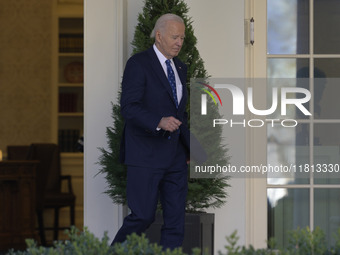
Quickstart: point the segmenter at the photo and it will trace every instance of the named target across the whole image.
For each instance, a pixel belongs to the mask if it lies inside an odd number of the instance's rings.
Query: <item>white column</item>
[[[97,1],[89,0],[85,0],[84,7],[84,39],[85,43],[84,50],[85,85],[84,92],[84,138],[85,142],[84,155],[84,225],[88,227],[90,231],[99,237],[103,236],[104,231],[108,231],[111,240],[121,224],[122,214],[122,206],[114,205],[111,199],[104,193],[107,188],[105,177],[101,174],[97,175],[99,171],[100,167],[97,163],[100,155],[99,147],[107,148],[106,127],[112,126],[112,119],[111,115],[112,111],[111,102],[116,103],[118,90],[120,86],[122,73],[125,48],[124,15],[125,8],[123,5],[125,0],[103,0]]]
[[[192,18],[193,23],[194,33],[197,39],[197,48],[204,62],[208,74],[215,78],[242,78],[245,76],[244,33],[244,22],[245,4],[244,0],[185,0],[189,8],[188,16]],[[219,251],[226,252],[224,247],[227,243],[225,237],[230,235],[236,229],[239,237],[239,245],[246,245],[246,218],[247,206],[246,179],[242,178],[234,178],[229,181],[231,187],[227,189],[228,193],[227,203],[222,208],[216,209],[209,209],[208,211],[215,214],[215,231],[214,235],[215,243],[215,254]],[[242,165],[246,164],[245,159],[246,155],[245,148],[246,144],[245,137],[245,131],[241,129],[229,129],[225,136],[227,142],[231,159],[231,165]]]

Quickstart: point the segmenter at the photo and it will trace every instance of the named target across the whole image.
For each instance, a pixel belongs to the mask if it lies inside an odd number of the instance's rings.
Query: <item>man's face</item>
[[[156,45],[157,47],[160,51],[166,58],[170,59],[178,55],[182,47],[185,35],[185,28],[184,24],[179,22],[170,20],[166,24],[164,31],[161,32],[159,31],[156,32]]]

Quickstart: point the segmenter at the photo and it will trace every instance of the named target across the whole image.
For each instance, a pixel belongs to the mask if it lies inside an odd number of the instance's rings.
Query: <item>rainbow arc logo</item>
[[[202,85],[205,86],[206,88],[200,88],[202,91],[206,92],[212,99],[214,101],[215,105],[217,105],[217,103],[212,93],[208,90],[209,89],[216,95],[219,101],[221,106],[222,106],[222,102],[221,99],[217,91],[213,87],[205,83],[202,82],[197,82]],[[207,90],[206,88],[208,88]]]

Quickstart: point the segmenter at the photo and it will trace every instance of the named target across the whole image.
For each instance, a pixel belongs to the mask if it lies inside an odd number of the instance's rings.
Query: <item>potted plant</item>
[[[150,35],[156,21],[160,16],[166,13],[174,13],[183,18],[186,27],[184,44],[178,57],[183,62],[187,64],[188,68],[188,76],[187,87],[190,88],[190,78],[203,78],[207,77],[207,73],[204,67],[204,63],[200,56],[196,46],[197,40],[194,34],[191,19],[187,16],[188,8],[186,4],[183,0],[146,0],[143,10],[138,17],[138,24],[135,31],[133,44],[133,54],[143,51],[152,46],[154,42]],[[209,208],[219,208],[226,202],[228,182],[228,177],[211,176],[212,178],[188,178],[187,213],[187,227],[192,226],[198,230],[186,230],[186,233],[191,233],[191,236],[185,236],[185,242],[189,242],[189,244],[184,244],[184,251],[190,251],[192,247],[198,247],[213,246],[213,235],[214,215],[205,213],[205,210]],[[107,128],[108,149],[100,148],[101,152],[99,163],[102,167],[100,172],[106,175],[108,186],[106,193],[111,197],[114,203],[126,205],[126,166],[120,163],[119,156],[119,150],[123,130],[124,122],[120,112],[120,106],[116,104],[112,104],[112,111],[113,125]],[[214,164],[227,165],[229,158],[226,156],[227,150],[221,143],[221,139],[222,127],[217,127],[214,129],[203,127],[209,123],[196,118],[193,120],[190,119],[190,104],[188,104],[187,111],[189,114],[189,123],[191,132],[195,134],[199,133],[198,126],[207,131],[201,141],[203,143],[209,141],[211,151],[207,151],[209,158]],[[152,241],[159,236],[158,230],[163,222],[159,216],[146,234]],[[211,109],[216,109],[210,118],[221,118],[217,109],[212,102],[208,100],[208,104],[211,104]],[[206,226],[209,235],[201,233],[201,226]],[[193,232],[200,235],[197,242],[192,240]],[[207,237],[207,243],[206,245],[201,242],[203,236]],[[157,234],[152,234],[152,229],[156,230]],[[212,252],[212,247],[207,248]],[[192,124],[197,121],[200,124]],[[209,136],[209,130],[212,132]]]

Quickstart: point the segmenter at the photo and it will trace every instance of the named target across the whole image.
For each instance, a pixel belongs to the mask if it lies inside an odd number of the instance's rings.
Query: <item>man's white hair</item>
[[[171,20],[172,21],[176,21],[181,23],[184,24],[184,20],[179,16],[174,14],[168,13],[169,14],[165,14],[158,18],[158,20],[157,20],[153,30],[152,31],[150,36],[151,38],[155,38],[155,35],[157,31],[161,31],[160,32],[164,31],[164,29],[166,25],[167,22]]]

